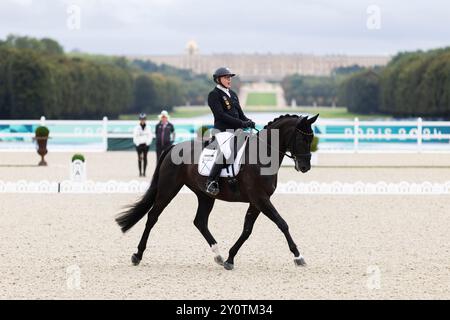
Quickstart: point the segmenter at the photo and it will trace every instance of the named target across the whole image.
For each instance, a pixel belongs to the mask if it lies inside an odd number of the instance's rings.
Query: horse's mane
[[[264,125],[264,129],[266,129],[271,125],[276,122],[280,120],[288,117],[299,118],[301,117],[297,115],[284,114],[286,115],[282,115],[276,118],[271,121],[265,126]]]

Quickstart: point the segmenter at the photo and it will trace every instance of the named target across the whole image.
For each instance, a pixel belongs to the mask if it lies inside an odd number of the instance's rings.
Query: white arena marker
[[[370,290],[377,290],[381,288],[381,271],[379,267],[375,265],[372,265],[367,267],[366,274],[368,277],[366,284],[366,287]]]
[[[81,270],[79,266],[75,264],[71,265],[66,268],[66,274],[67,278],[66,281],[66,285],[68,290],[81,290]]]
[[[72,162],[71,161],[70,170],[70,179],[75,182],[84,182],[86,179],[86,162],[78,159]]]

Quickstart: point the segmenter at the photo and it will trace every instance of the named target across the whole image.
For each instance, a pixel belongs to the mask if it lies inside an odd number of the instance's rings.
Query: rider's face
[[[228,89],[231,88],[231,76],[224,76],[219,78],[220,82],[222,85],[223,86]]]

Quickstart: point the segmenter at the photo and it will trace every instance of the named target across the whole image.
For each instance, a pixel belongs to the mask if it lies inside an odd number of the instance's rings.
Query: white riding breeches
[[[221,152],[222,152],[226,159],[230,158],[232,154],[232,150],[231,143],[233,143],[233,140],[234,134],[229,132],[220,132],[214,135],[216,139]]]

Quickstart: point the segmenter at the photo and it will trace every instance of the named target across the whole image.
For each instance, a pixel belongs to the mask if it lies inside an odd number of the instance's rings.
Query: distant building
[[[196,73],[210,74],[220,66],[227,66],[239,74],[240,78],[244,81],[279,81],[287,75],[296,74],[322,76],[330,75],[333,70],[338,67],[346,67],[354,65],[358,65],[363,67],[380,66],[386,65],[392,57],[388,56],[365,56],[331,55],[291,54],[209,54],[210,55],[199,54],[199,49],[196,41],[189,41],[186,46],[186,54],[182,55],[162,55],[132,56],[128,58],[148,59],[158,64],[167,64],[179,68],[192,70]]]

